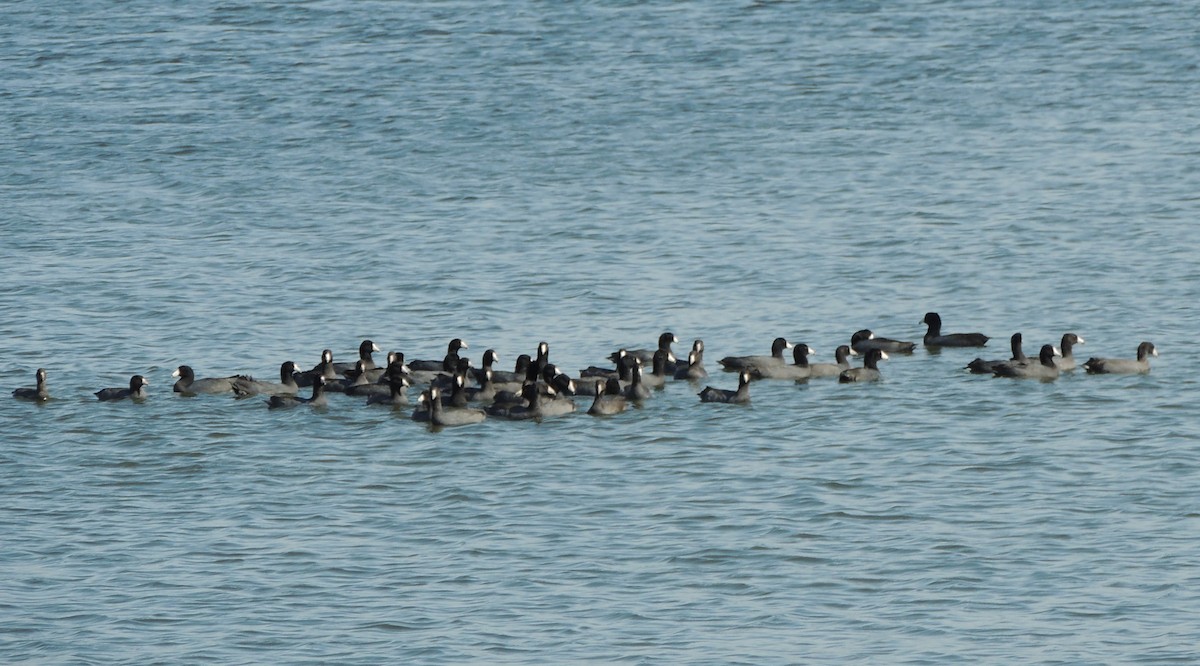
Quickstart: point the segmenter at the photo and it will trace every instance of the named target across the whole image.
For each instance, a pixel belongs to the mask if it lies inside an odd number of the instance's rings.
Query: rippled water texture
[[[10,2],[0,6],[0,329],[3,390],[32,385],[35,368],[46,367],[55,400],[40,406],[2,396],[0,464],[0,659],[6,663],[1197,663],[1200,601],[1196,330],[1200,107],[1200,19],[1189,4],[1097,1],[1056,8],[1033,2],[591,3],[465,2]],[[170,371],[187,362],[203,377],[244,372],[271,379],[284,359],[311,367],[326,346],[345,361],[364,337],[414,358],[439,358],[452,336],[512,360],[547,340],[553,361],[573,373],[621,346],[650,346],[663,330],[706,342],[711,385],[734,387],[715,361],[729,354],[765,353],[775,335],[813,346],[823,361],[858,328],[918,341],[925,311],[940,311],[949,330],[991,334],[984,357],[1005,357],[1010,333],[1022,331],[1028,353],[1072,330],[1088,339],[1076,355],[1131,356],[1142,339],[1161,349],[1149,376],[1066,376],[1051,384],[970,376],[961,369],[977,350],[925,351],[889,359],[876,386],[755,382],[750,406],[701,405],[694,386],[673,382],[640,409],[602,420],[580,413],[535,424],[498,421],[433,433],[400,414],[335,395],[328,410],[268,411],[261,401],[172,395]],[[146,403],[99,404],[90,393],[140,373],[152,381]]]

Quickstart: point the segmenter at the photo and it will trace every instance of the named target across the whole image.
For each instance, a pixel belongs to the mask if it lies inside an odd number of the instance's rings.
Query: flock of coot
[[[489,417],[516,420],[547,418],[576,411],[575,396],[591,396],[590,415],[613,415],[624,411],[630,402],[643,402],[670,380],[701,381],[706,378],[703,341],[696,339],[685,360],[677,359],[671,347],[680,340],[669,331],[659,337],[657,349],[621,349],[609,356],[612,367],[588,367],[572,378],[549,361],[549,344],[540,342],[534,355],[518,356],[511,372],[494,367],[500,357],[491,349],[485,351],[478,369],[460,353],[468,344],[457,338],[451,340],[443,359],[406,360],[402,352],[390,352],[385,366],[377,366],[372,355],[382,350],[370,340],[362,341],[356,363],[334,363],[331,350],[325,350],[317,366],[302,372],[292,360],[281,364],[279,382],[260,381],[244,375],[197,379],[191,367],[183,364],[175,372],[174,392],[186,395],[230,393],[238,397],[264,396],[270,409],[327,405],[327,394],[335,392],[394,408],[409,408],[408,387],[422,387],[411,418],[438,426],[466,425]],[[806,344],[792,344],[782,337],[773,340],[770,355],[728,356],[717,361],[724,370],[738,373],[737,389],[706,387],[697,394],[703,403],[749,403],[749,386],[753,380],[786,379],[797,381],[835,377],[842,383],[879,381],[879,362],[892,354],[911,354],[917,343],[875,336],[870,330],[859,330],[835,352],[835,363],[810,362],[814,350]],[[965,367],[973,373],[1048,381],[1076,368],[1073,348],[1085,341],[1073,332],[1063,335],[1059,346],[1042,345],[1036,357],[1025,356],[1020,332],[1011,336],[1011,356],[1006,359],[975,359]],[[1135,358],[1090,358],[1079,366],[1092,374],[1129,374],[1150,372],[1149,357],[1159,355],[1153,343],[1141,342]],[[940,315],[930,312],[921,320],[928,328],[922,343],[927,347],[982,347],[990,338],[980,333],[942,333]],[[133,375],[127,387],[106,388],[94,393],[100,401],[145,400],[149,383],[142,375]],[[40,402],[50,400],[45,369],[37,369],[35,387],[13,390],[15,398]],[[863,355],[862,367],[851,367],[850,356]],[[300,395],[304,387],[312,387],[308,396]],[[791,363],[783,354],[793,348]]]

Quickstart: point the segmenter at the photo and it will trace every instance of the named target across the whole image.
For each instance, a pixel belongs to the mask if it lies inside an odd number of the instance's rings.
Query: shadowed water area
[[[597,3],[463,2],[86,2],[0,5],[0,339],[0,424],[0,659],[7,663],[1154,663],[1194,663],[1200,658],[1199,395],[1193,356],[1199,321],[1200,19],[1191,5],[1096,0],[1058,9],[1031,2]],[[452,337],[467,339],[472,360],[493,347],[505,368],[546,340],[554,363],[573,374],[621,347],[650,347],[663,330],[706,343],[707,382],[672,382],[639,407],[605,419],[577,413],[536,423],[498,421],[440,431],[340,394],[323,410],[268,410],[261,399],[173,395],[171,371],[188,363],[200,378],[245,373],[273,381],[283,360],[312,368],[324,347],[348,362],[364,337],[413,358],[440,358]],[[947,330],[989,334],[985,349],[918,349],[882,362],[880,383],[755,381],[749,406],[701,404],[702,386],[736,387],[716,363],[723,355],[766,354],[775,336],[812,346],[823,363],[858,329],[920,343],[925,311],[941,312]],[[1017,330],[1029,355],[1071,330],[1087,338],[1075,356],[1131,357],[1144,339],[1161,350],[1146,376],[1091,376],[1078,369],[1050,383],[967,375],[973,357],[1004,358]],[[98,403],[92,391],[126,384],[134,373],[151,380],[146,402]],[[53,400],[39,405],[7,396],[45,367]]]

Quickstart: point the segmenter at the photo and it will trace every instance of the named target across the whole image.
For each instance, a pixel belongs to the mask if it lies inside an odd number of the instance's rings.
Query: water
[[[6,663],[1124,663],[1196,662],[1198,384],[1189,359],[1196,331],[1200,97],[1196,14],[1186,5],[1096,1],[1050,10],[1037,3],[354,3],[331,0],[300,3],[9,3],[0,8],[3,126],[0,136],[0,377],[7,388],[31,385],[35,368],[47,367],[56,401],[42,406],[0,399],[6,445],[0,449],[0,654]],[[170,370],[187,362],[203,377],[245,372],[271,378],[285,358],[312,366],[325,346],[345,360],[365,337],[414,357],[438,357],[452,336],[511,360],[545,340],[564,369],[591,366],[620,345],[650,346],[663,329],[706,341],[709,371],[724,354],[763,353],[777,334],[816,347],[824,361],[857,328],[918,340],[925,311],[941,311],[949,330],[981,330],[995,337],[984,355],[1003,357],[1010,332],[1023,331],[1028,352],[1073,330],[1089,340],[1077,355],[1129,356],[1144,338],[1163,351],[1147,377],[1068,376],[1048,384],[965,376],[973,350],[924,351],[885,362],[880,385],[755,383],[750,407],[699,405],[693,387],[675,382],[641,409],[606,420],[578,414],[537,424],[494,422],[439,432],[337,395],[327,412],[270,413],[258,400],[172,396]],[[152,380],[146,404],[97,404],[90,393],[137,373]],[[732,388],[734,377],[715,372],[710,384]]]

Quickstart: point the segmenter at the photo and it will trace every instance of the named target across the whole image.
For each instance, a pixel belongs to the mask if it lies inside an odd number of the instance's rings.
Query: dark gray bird
[[[1013,362],[1024,362],[1029,361],[1022,348],[1022,334],[1018,332],[1013,334],[1010,339],[1011,352],[1012,356],[1008,359],[986,360],[978,357],[970,362],[966,367],[972,374],[993,374],[996,367],[1002,364]]]
[[[619,380],[610,377],[605,384],[604,390],[597,393],[587,413],[598,416],[613,415],[626,411],[627,399],[623,396]]]
[[[344,362],[334,363],[334,371],[339,374],[358,373],[358,362],[361,362],[364,370],[369,371],[377,367],[373,359],[373,352],[381,352],[381,349],[371,340],[367,339],[362,341],[359,346],[359,360],[353,363]]]
[[[981,333],[957,333],[941,334],[942,320],[936,312],[927,312],[920,323],[926,324],[928,328],[923,340],[925,346],[934,347],[977,347],[986,345],[989,337]]]
[[[1155,345],[1149,342],[1141,342],[1138,348],[1136,360],[1113,358],[1098,358],[1094,357],[1087,360],[1082,366],[1089,374],[1142,374],[1150,372],[1149,356],[1159,356]]]
[[[653,364],[651,373],[642,375],[641,383],[651,389],[662,389],[665,387],[667,378],[666,372],[667,358],[668,352],[660,349],[653,353]]]
[[[321,354],[321,361],[311,369],[297,374],[295,378],[298,385],[302,387],[311,386],[314,378],[318,375],[325,377],[326,380],[336,380],[340,379],[339,373],[336,372],[333,357],[333,352],[329,349],[324,349]]]
[[[12,394],[15,398],[39,402],[43,402],[50,399],[50,395],[47,386],[46,371],[42,368],[38,368],[35,373],[36,388],[18,388],[13,390]]]
[[[842,371],[839,375],[839,383],[869,382],[881,380],[881,375],[878,369],[878,361],[888,359],[887,353],[877,349],[872,349],[865,354],[864,361],[864,366],[860,368],[852,368]]]
[[[850,345],[852,349],[860,354],[864,354],[871,349],[879,349],[890,354],[897,353],[908,354],[914,351],[917,343],[878,337],[868,329],[862,329],[852,335]]]
[[[144,400],[147,396],[144,387],[150,384],[142,375],[135,375],[131,377],[128,388],[106,388],[94,393],[100,401],[114,401],[123,400],[128,398],[137,401]]]
[[[366,405],[387,405],[396,408],[409,405],[406,389],[410,385],[407,377],[401,372],[387,374],[388,394],[372,394],[367,397]]]
[[[630,383],[624,387],[624,395],[628,400],[632,400],[639,403],[650,398],[652,394],[651,390],[642,382],[643,376],[643,371],[640,363],[635,362],[632,370]]]
[[[219,378],[212,378],[196,379],[193,369],[187,365],[180,365],[171,375],[179,378],[173,386],[173,391],[186,395],[211,394],[223,393],[233,391],[235,380],[246,380],[253,381],[253,378],[241,375]]]
[[[762,367],[767,365],[784,363],[783,350],[794,347],[784,337],[778,337],[772,343],[770,356],[757,355],[745,356],[730,356],[717,361],[727,371],[736,371],[753,366]]]
[[[295,378],[297,371],[297,365],[291,361],[284,361],[280,367],[280,383],[258,381],[244,377],[236,377],[231,382],[233,392],[240,398],[261,394],[272,395],[296,395],[300,389]]]
[[[1076,334],[1072,333],[1067,333],[1062,336],[1059,348],[1062,356],[1056,359],[1056,363],[1061,371],[1070,371],[1076,369],[1076,360],[1073,354],[1073,347],[1076,345],[1081,345],[1085,344],[1085,340]]]
[[[808,344],[799,343],[794,346],[793,353],[793,364],[773,364],[765,366],[753,366],[749,368],[752,377],[756,379],[780,379],[801,380],[808,379],[811,374],[811,367],[807,356],[816,353]]]
[[[412,372],[443,372],[452,373],[457,364],[460,350],[468,349],[467,343],[459,338],[454,338],[448,343],[446,356],[439,360],[417,360],[411,361],[407,364]]]
[[[654,350],[642,349],[626,350],[628,355],[638,360],[644,365],[652,365],[654,353],[660,349],[666,352],[668,364],[674,364],[677,360],[671,348],[672,343],[678,343],[679,339],[672,333],[668,331],[661,334],[658,339],[658,347]],[[616,362],[616,357],[621,352],[616,352],[609,355],[609,360]]]
[[[1061,354],[1053,345],[1046,344],[1041,347],[1037,361],[1011,361],[997,365],[993,370],[994,376],[1001,377],[1024,378],[1048,380],[1058,379],[1061,371],[1055,362],[1055,357]]]
[[[428,397],[429,403],[430,421],[434,426],[443,427],[459,426],[482,422],[487,417],[483,410],[466,407],[461,407],[444,404],[440,396],[440,389],[435,386],[430,388]]]
[[[839,345],[835,351],[835,357],[836,363],[809,363],[809,377],[814,378],[837,377],[844,371],[851,368],[849,360],[849,356],[856,356],[859,354],[846,345]]]
[[[702,357],[702,348],[698,351],[694,348],[689,352],[687,365],[677,367],[674,377],[678,380],[683,379],[690,381],[699,381],[708,377],[708,373],[704,367]]]
[[[750,402],[749,387],[751,379],[749,371],[743,369],[739,374],[739,384],[736,390],[721,389],[708,386],[698,394],[701,402],[716,403],[733,403],[742,404]]]
[[[327,380],[323,375],[318,375],[313,378],[311,398],[289,395],[271,395],[266,403],[270,409],[291,408],[303,405],[319,408],[326,407],[328,403],[324,390]]]

